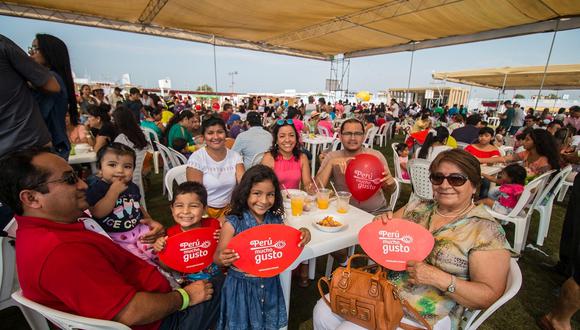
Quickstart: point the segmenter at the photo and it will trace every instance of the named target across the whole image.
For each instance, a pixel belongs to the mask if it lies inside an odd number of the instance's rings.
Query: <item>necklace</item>
[[[451,213],[446,215],[439,212],[438,207],[437,205],[434,210],[437,215],[446,218],[456,218],[463,215],[469,211],[472,207],[474,205],[472,200],[470,204],[469,204],[464,208],[460,211],[455,213]]]

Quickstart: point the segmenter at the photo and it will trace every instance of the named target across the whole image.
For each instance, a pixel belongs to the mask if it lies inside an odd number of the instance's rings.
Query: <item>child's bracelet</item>
[[[176,291],[180,293],[182,297],[183,300],[181,308],[180,307],[179,311],[182,311],[186,309],[189,305],[190,299],[189,295],[184,289],[180,288],[179,287]]]

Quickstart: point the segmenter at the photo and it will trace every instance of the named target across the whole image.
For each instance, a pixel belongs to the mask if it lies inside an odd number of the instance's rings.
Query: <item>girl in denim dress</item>
[[[256,165],[248,170],[244,175],[233,193],[231,205],[232,209],[222,227],[218,248],[214,257],[214,262],[219,265],[230,266],[222,291],[220,313],[217,329],[238,330],[276,330],[287,325],[287,316],[281,284],[278,276],[267,278],[255,277],[245,273],[231,265],[239,258],[238,253],[226,247],[232,238],[243,231],[264,224],[282,224],[284,211],[283,202],[278,180],[272,169],[263,165]],[[304,245],[310,241],[310,232],[304,228],[300,228],[302,232],[300,246]]]

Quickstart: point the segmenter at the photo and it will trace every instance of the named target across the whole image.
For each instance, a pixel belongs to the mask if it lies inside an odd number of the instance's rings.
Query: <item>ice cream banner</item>
[[[397,219],[389,220],[386,225],[379,221],[375,221],[366,225],[360,230],[358,239],[363,250],[377,263],[389,269],[397,271],[402,271],[406,269],[407,261],[422,261],[427,257],[433,248],[434,244],[434,239],[431,233],[423,227],[408,220]]]
[[[298,247],[301,231],[289,226],[274,224],[267,224],[258,226],[244,231],[233,237],[227,247],[234,250],[240,255],[240,259],[234,262],[234,266],[250,274],[260,277],[271,277],[277,275],[285,270],[297,259],[303,249]]]
[[[167,241],[165,249],[159,253],[159,259],[165,264],[172,269],[186,273],[193,273],[198,272],[210,265],[213,261],[214,253],[217,247],[217,243],[213,236],[216,229],[212,227],[208,228],[204,228],[194,229],[169,237]]]

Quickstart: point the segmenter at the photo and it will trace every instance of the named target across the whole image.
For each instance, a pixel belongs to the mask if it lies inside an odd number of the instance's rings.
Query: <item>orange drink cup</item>
[[[323,188],[324,189],[320,189],[317,193],[317,205],[319,209],[328,209],[329,205],[330,191],[329,189]]]
[[[351,196],[352,196],[350,192],[340,191],[339,190],[337,197],[337,212],[340,213],[347,213],[349,209],[350,204],[349,204]]]
[[[304,194],[291,194],[290,205],[291,203],[291,211],[293,216],[299,216],[302,214],[304,206],[305,198]]]

